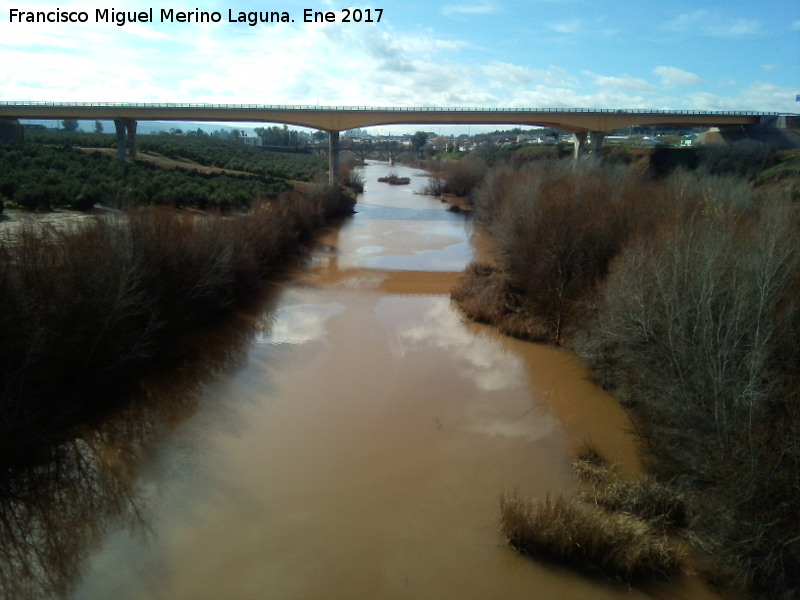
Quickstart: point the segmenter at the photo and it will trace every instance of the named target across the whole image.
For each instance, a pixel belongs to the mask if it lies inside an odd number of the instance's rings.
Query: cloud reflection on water
[[[271,330],[256,335],[255,342],[262,345],[279,345],[283,344],[300,345],[313,341],[323,339],[327,332],[326,322],[332,317],[344,311],[344,305],[337,303],[328,303],[326,304],[296,304],[278,307],[275,312]]]
[[[533,388],[522,358],[510,353],[493,337],[477,334],[475,330],[467,327],[453,310],[449,298],[431,297],[416,299],[389,297],[381,300],[376,310],[385,323],[389,314],[402,314],[400,323],[395,325],[396,333],[392,350],[400,358],[432,348],[447,355],[451,370],[455,370],[461,380],[469,383],[472,390],[463,406],[466,427],[476,433],[505,436],[535,441],[546,437],[557,428],[558,422],[554,417],[537,409],[529,391]],[[451,376],[443,368],[442,377]]]

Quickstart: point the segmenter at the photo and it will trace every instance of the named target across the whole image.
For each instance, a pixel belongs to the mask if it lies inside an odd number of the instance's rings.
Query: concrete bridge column
[[[329,184],[332,186],[339,186],[339,130],[331,130],[329,133],[329,150],[328,154],[329,162]]]
[[[591,158],[595,160],[599,160],[602,155],[602,147],[606,133],[604,132],[593,131],[589,133],[590,146]]]
[[[117,144],[118,158],[121,162],[125,162],[128,158],[132,161],[136,160],[137,156],[136,137],[137,121],[133,119],[118,118],[114,120],[117,138]]]
[[[587,133],[580,132],[578,133],[574,133],[574,152],[573,157],[576,161],[583,156],[587,151],[586,147]]]
[[[116,132],[117,142],[118,160],[122,162],[126,162],[126,119],[118,118],[114,120]]]
[[[137,157],[136,132],[137,128],[137,121],[133,119],[126,119],[126,126],[128,137],[128,142],[127,146],[128,152],[128,156],[131,161],[136,161]]]

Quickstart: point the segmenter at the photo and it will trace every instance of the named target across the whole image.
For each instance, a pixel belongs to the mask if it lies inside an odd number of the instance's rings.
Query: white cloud
[[[548,28],[559,33],[566,34],[572,34],[576,33],[581,29],[582,21],[579,19],[574,19],[574,20],[562,22],[555,23],[551,23],[547,24]]]
[[[661,78],[662,85],[668,88],[680,86],[688,86],[697,85],[703,82],[701,78],[695,74],[683,70],[675,67],[665,66],[658,66],[652,72]]]
[[[497,7],[490,4],[466,5],[459,5],[451,4],[442,8],[442,13],[447,16],[480,15],[488,14],[496,11]]]
[[[585,70],[584,74],[593,78],[595,85],[606,88],[618,89],[645,92],[651,92],[656,90],[655,86],[643,79],[624,74],[620,76],[607,76],[601,75]]]
[[[737,96],[726,96],[704,91],[691,94],[685,99],[683,109],[688,107],[706,110],[745,110],[796,113],[797,109],[795,99],[796,89],[784,87],[769,83],[757,82],[747,86],[739,86]]]
[[[753,35],[761,32],[761,23],[757,21],[739,18],[726,23],[718,23],[710,25],[706,28],[707,33],[720,37],[739,37]]]
[[[666,23],[662,28],[666,30],[685,33],[692,32],[719,37],[740,37],[762,33],[762,23],[756,20],[740,18],[730,20],[719,14],[711,14],[704,10],[698,10],[689,13],[685,13]]]
[[[500,85],[513,84],[545,83],[549,85],[575,87],[579,81],[566,70],[552,66],[547,69],[534,69],[499,61],[494,61],[482,69],[483,73],[495,83]]]
[[[677,31],[686,31],[704,19],[707,13],[705,10],[698,10],[690,13],[684,13],[672,20],[667,22],[664,26],[665,29]]]

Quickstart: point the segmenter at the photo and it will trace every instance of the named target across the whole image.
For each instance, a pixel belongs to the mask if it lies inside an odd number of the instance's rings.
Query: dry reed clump
[[[611,511],[634,515],[656,526],[666,528],[683,528],[688,525],[689,512],[685,502],[674,490],[651,475],[646,474],[629,481],[623,480],[612,466],[593,449],[580,454],[573,464],[573,471],[578,480],[590,485],[590,489],[581,491],[580,498]]]
[[[523,553],[560,562],[585,572],[606,577],[617,582],[633,583],[649,579],[668,578],[678,574],[685,559],[684,548],[670,540],[669,533],[687,526],[687,512],[685,504],[669,487],[646,475],[630,481],[623,481],[614,468],[593,449],[589,448],[580,454],[572,464],[576,478],[590,486],[573,499],[559,496],[554,499],[547,497],[544,501],[522,498],[517,492],[501,496],[501,528],[511,546]]]
[[[356,193],[362,193],[365,188],[365,178],[363,169],[357,167],[361,166],[351,162],[343,161],[340,165],[340,183],[344,186],[351,189]]]
[[[659,531],[646,521],[624,513],[610,513],[595,505],[561,496],[540,501],[522,497],[517,492],[501,496],[501,528],[511,546],[520,552],[565,564],[586,573],[606,577],[613,581],[631,583],[648,580],[671,578],[679,573],[684,559],[683,553],[672,546],[664,533]]]

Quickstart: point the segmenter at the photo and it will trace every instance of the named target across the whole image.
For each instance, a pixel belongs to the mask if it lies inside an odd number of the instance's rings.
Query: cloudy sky
[[[354,5],[326,0],[273,0],[263,3],[246,0],[200,0],[182,6],[170,0],[124,0],[106,5],[103,0],[66,0],[56,3],[0,0],[0,100],[217,102],[231,103],[401,106],[560,107],[800,111],[800,9],[799,0],[666,0],[445,0],[376,0]],[[56,9],[87,12],[89,23],[11,23],[11,10],[51,11]],[[153,10],[156,23],[118,25],[95,21],[97,9]],[[213,24],[158,22],[161,8],[188,11],[219,11],[223,21]],[[228,13],[271,10],[286,11],[296,22],[254,25],[228,22]],[[340,8],[384,9],[379,23],[342,23]],[[337,11],[337,23],[303,24],[305,8]]]

